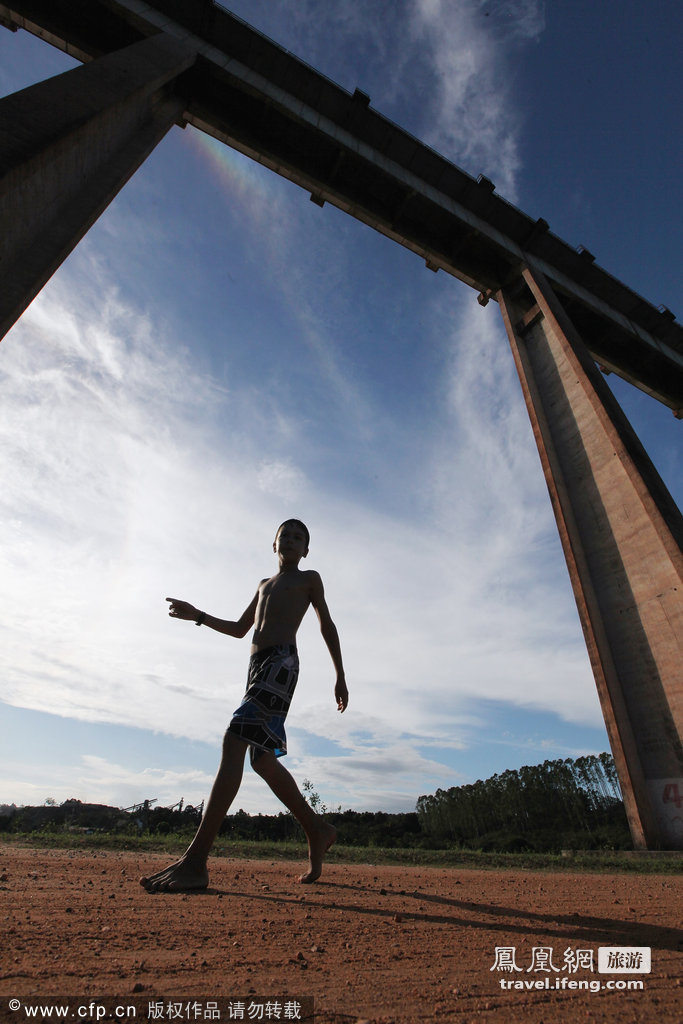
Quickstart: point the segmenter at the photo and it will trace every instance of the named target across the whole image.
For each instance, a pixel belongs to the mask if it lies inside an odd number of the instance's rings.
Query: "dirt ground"
[[[210,890],[202,894],[150,895],[138,885],[138,876],[161,868],[168,858],[127,852],[48,851],[0,845],[0,1020],[24,1024],[27,1004],[46,1000],[70,1006],[70,1019],[97,1019],[93,1006],[116,1000],[129,1019],[135,1006],[138,1020],[208,1019],[287,1020],[305,1018],[313,998],[316,1024],[502,1021],[506,1024],[554,1024],[587,1020],[680,1024],[683,1017],[683,898],[680,876],[492,871],[328,864],[319,883],[304,887],[294,881],[303,866],[294,862],[213,860]],[[651,947],[651,973],[598,973],[599,947]],[[643,988],[627,990],[634,981]]]

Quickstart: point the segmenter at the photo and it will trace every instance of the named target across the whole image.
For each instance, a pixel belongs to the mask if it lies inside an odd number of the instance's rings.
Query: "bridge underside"
[[[353,96],[209,0],[153,0],[11,0],[0,4],[0,21],[9,27],[24,26],[84,62],[94,59],[164,31],[189,44],[199,56],[174,85],[174,95],[183,101],[179,123],[188,122],[296,182],[318,203],[329,202],[422,256],[431,270],[443,269],[476,289],[485,303],[513,281],[521,281],[520,270],[530,256],[551,283],[596,362],[683,415],[683,329],[670,312],[656,308],[599,267],[588,250],[576,250],[551,233],[545,221],[530,218],[497,195],[490,180],[471,177],[370,108],[368,97],[357,91]]]

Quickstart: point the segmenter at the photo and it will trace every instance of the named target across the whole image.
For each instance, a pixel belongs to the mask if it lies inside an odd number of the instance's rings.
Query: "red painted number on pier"
[[[677,808],[681,808],[683,802],[683,798],[679,791],[678,783],[669,783],[664,787],[663,794],[663,803],[674,803]]]

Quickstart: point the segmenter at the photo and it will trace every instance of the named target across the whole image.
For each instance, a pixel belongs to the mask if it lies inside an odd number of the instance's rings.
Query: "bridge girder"
[[[587,249],[577,250],[553,234],[544,220],[531,218],[499,196],[488,178],[473,178],[371,108],[368,97],[357,90],[352,95],[210,0],[50,0],[10,0],[0,4],[0,22],[11,28],[23,27],[84,62],[163,31],[196,48],[199,57],[176,82],[175,91],[185,103],[181,123],[190,123],[305,188],[319,205],[329,202],[421,256],[431,270],[441,269],[476,289],[483,304],[516,281],[524,289],[522,270],[531,260],[547,277],[594,359],[603,370],[615,373],[683,416],[683,329],[670,311],[655,307],[601,268]]]

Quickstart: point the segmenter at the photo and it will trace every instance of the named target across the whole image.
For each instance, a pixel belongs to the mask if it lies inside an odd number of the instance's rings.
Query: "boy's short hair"
[[[304,532],[306,544],[306,549],[308,549],[310,545],[310,536],[309,531],[305,524],[300,520],[291,518],[286,520],[281,523],[276,532],[276,540],[282,528],[288,524],[293,524],[299,527]]]

